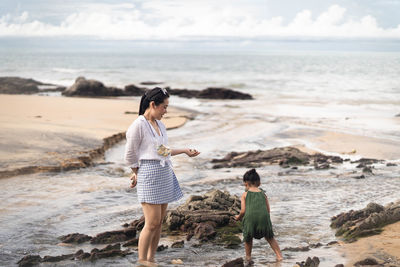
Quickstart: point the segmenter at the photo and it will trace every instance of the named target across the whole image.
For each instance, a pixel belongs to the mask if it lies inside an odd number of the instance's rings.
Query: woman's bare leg
[[[279,261],[283,260],[283,259],[280,248],[276,240],[273,238],[267,239],[266,237],[266,239],[270,245],[274,252],[275,252],[277,261]]]
[[[162,224],[164,217],[165,217],[168,204],[161,204],[161,218],[159,222],[159,226],[155,232],[152,240],[151,241],[150,247],[149,247],[147,256],[147,260],[151,262],[154,262],[154,259],[156,251],[157,250],[161,234]]]
[[[148,260],[147,256],[148,256],[151,245],[158,228],[159,228],[161,217],[161,205],[145,203],[141,203],[145,219],[145,223],[144,227],[141,232],[139,237],[138,250],[138,259],[139,263],[144,263]]]

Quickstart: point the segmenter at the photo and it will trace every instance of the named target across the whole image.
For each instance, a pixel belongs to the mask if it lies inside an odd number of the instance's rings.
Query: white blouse
[[[165,166],[165,162],[171,166],[172,166],[170,158],[171,156],[169,155],[165,157],[157,153],[157,148],[162,144],[166,147],[168,143],[168,139],[165,125],[161,121],[157,120],[156,121],[160,129],[161,135],[159,135],[152,125],[146,119],[143,115],[140,115],[130,126],[127,131],[126,134],[125,159],[126,163],[132,168],[137,168],[140,164],[140,160],[146,159],[149,160],[159,160],[161,166]]]

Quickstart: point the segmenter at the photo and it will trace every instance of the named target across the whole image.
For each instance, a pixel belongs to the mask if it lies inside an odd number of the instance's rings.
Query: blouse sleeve
[[[141,123],[133,123],[129,128],[126,134],[126,139],[125,154],[124,158],[126,163],[132,168],[137,168],[139,165],[139,150],[142,139]]]

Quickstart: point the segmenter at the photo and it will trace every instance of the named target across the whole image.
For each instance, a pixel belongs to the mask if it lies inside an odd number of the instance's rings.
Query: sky
[[[97,0],[0,0],[0,39],[33,37],[88,38],[110,40],[147,40],[188,41],[229,39],[246,41],[275,39],[282,40],[288,39],[292,40],[349,39],[379,39],[400,40],[400,0],[301,0],[196,0],[151,0],[145,1]]]

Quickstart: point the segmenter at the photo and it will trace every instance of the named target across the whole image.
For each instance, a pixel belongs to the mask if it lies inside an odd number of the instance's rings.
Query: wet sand
[[[392,266],[400,266],[400,222],[398,222],[393,224],[385,226],[384,230],[381,234],[369,237],[362,238],[357,241],[353,243],[341,243],[340,250],[344,254],[348,261],[344,266],[353,266],[355,262],[366,259],[368,257],[376,259],[378,263],[382,263],[386,260],[390,258],[391,260],[391,264],[396,263]]]
[[[103,146],[103,139],[122,132],[122,134],[111,139],[112,143],[122,139],[124,133],[137,116],[139,100],[135,99],[75,98],[30,95],[0,95],[0,124],[1,128],[0,139],[0,166],[1,172],[35,166],[56,166],[68,159],[81,156],[83,152],[92,150]],[[171,107],[163,120],[169,130],[184,125],[191,113]]]
[[[319,151],[323,153],[325,152],[349,155],[357,155],[361,157],[388,160],[400,160],[400,150],[398,149],[399,143],[388,139],[387,139],[364,136],[340,132],[328,131],[313,129],[306,130],[302,129],[303,130],[291,130],[284,133],[287,139],[305,152],[310,153]]]

